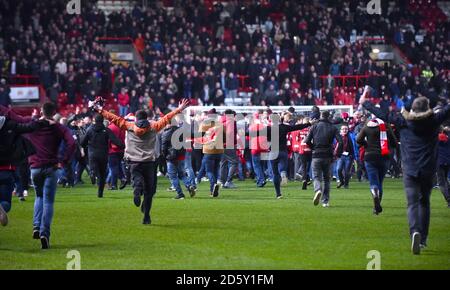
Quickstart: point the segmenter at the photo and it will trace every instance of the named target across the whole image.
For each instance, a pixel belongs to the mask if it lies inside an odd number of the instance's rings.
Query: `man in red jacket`
[[[119,113],[120,116],[122,117],[126,116],[129,112],[129,106],[130,98],[128,94],[128,89],[126,88],[122,88],[120,93],[118,95]]]
[[[120,187],[122,188],[125,182],[124,173],[122,169],[122,162],[124,155],[124,149],[117,146],[110,141],[109,142],[108,161],[111,177],[110,186],[110,190],[117,190],[117,182],[120,178],[122,183]],[[108,127],[116,137],[124,143],[125,143],[125,131],[120,129],[118,126],[111,122]]]
[[[257,183],[257,187],[264,187],[266,184],[265,177],[263,169],[261,157],[261,153],[265,153],[269,152],[269,147],[267,137],[267,126],[261,122],[259,113],[255,113],[254,118],[249,128],[250,142],[250,146],[253,166],[256,178]]]

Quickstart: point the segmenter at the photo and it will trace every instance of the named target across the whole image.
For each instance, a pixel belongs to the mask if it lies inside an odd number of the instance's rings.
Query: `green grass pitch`
[[[67,254],[70,250],[78,250],[81,256],[81,269],[254,269],[258,270],[287,269],[365,269],[371,260],[366,254],[372,250],[380,251],[381,269],[450,269],[450,212],[439,190],[433,190],[430,234],[427,249],[419,256],[411,255],[406,213],[406,202],[401,181],[388,179],[385,184],[384,211],[379,217],[372,214],[372,202],[367,183],[351,182],[349,190],[335,188],[336,182],[332,183],[330,208],[314,207],[312,203],[313,193],[311,187],[306,191],[300,190],[300,183],[292,182],[282,188],[285,198],[281,200],[275,200],[273,185],[268,183],[264,189],[257,189],[253,182],[236,182],[239,188],[234,190],[222,189],[219,199],[209,198],[208,183],[202,182],[195,198],[183,200],[173,200],[174,194],[166,191],[169,182],[160,176],[152,213],[152,225],[144,227],[140,210],[133,205],[130,186],[122,191],[105,191],[104,199],[98,199],[94,188],[89,184],[70,189],[58,188],[56,200],[50,250],[44,251],[40,249],[40,242],[32,239],[33,191],[26,202],[20,203],[15,197],[9,217],[10,225],[0,228],[0,269],[66,269],[68,261]]]

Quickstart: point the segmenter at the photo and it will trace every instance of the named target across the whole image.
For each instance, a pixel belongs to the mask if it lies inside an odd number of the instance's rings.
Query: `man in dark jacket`
[[[225,111],[223,116],[221,116],[221,121],[224,127],[225,131],[225,148],[224,153],[220,162],[220,175],[219,180],[222,184],[223,188],[235,189],[236,187],[232,180],[234,174],[238,168],[239,160],[237,154],[237,132],[236,113],[229,109]]]
[[[292,114],[289,112],[285,112],[281,118],[273,115],[271,125],[267,127],[267,139],[271,141],[269,159],[273,174],[273,181],[276,197],[278,199],[284,198],[281,192],[281,184],[287,184],[287,174],[288,152],[288,142],[287,138],[288,133],[304,129],[312,125],[309,123],[291,125],[292,119]],[[264,132],[259,132],[260,136],[264,136]]]
[[[89,161],[91,172],[94,176],[91,178],[93,179],[97,178],[98,188],[98,197],[102,199],[106,180],[108,160],[109,141],[121,148],[125,147],[123,142],[115,136],[109,128],[106,128],[103,122],[105,120],[101,114],[95,116],[95,122],[93,126],[92,124],[81,140],[81,146],[83,147],[88,146],[89,156]]]
[[[413,102],[410,111],[405,110],[401,113],[393,114],[388,114],[375,107],[371,102],[367,101],[368,90],[366,90],[359,102],[369,111],[384,121],[393,124],[399,130],[401,142],[401,153],[403,168],[403,178],[408,206],[408,216],[410,233],[412,242],[411,247],[413,254],[420,254],[420,249],[426,246],[428,234],[430,218],[430,197],[433,186],[433,179],[437,169],[437,159],[438,136],[440,125],[450,117],[450,105],[443,107],[439,112],[435,113],[430,107],[428,98],[422,97],[416,98]]]
[[[305,143],[312,148],[312,167],[315,193],[313,203],[317,206],[322,198],[323,207],[329,207],[330,182],[331,180],[331,166],[334,152],[333,145],[335,138],[337,141],[337,156],[340,157],[342,150],[342,139],[337,128],[333,126],[329,119],[331,114],[327,111],[323,111],[321,117],[321,119],[311,127],[310,132],[306,138]],[[324,183],[322,187],[322,179]]]
[[[8,218],[7,214],[11,209],[12,195],[14,188],[16,167],[22,163],[28,156],[26,156],[35,152],[30,152],[30,149],[24,148],[25,144],[23,139],[18,138],[21,134],[30,133],[49,124],[43,120],[41,121],[21,124],[5,116],[0,116],[0,140],[2,140],[0,144],[0,224],[5,227],[8,223]],[[25,155],[21,154],[26,151]],[[22,142],[19,145],[18,142]]]
[[[191,197],[194,197],[196,193],[196,189],[194,179],[188,177],[186,170],[185,163],[185,150],[183,145],[178,149],[182,142],[183,142],[181,133],[180,135],[179,144],[173,144],[172,140],[173,134],[178,130],[182,130],[176,125],[167,125],[166,129],[162,132],[162,140],[161,145],[162,149],[162,153],[165,158],[167,162],[167,172],[172,186],[176,191],[178,195],[174,198],[179,200],[185,198],[184,194],[179,181],[181,179],[188,190]]]
[[[354,159],[355,158],[353,142],[350,136],[349,132],[349,128],[347,124],[343,124],[340,129],[340,133],[343,141],[342,153],[341,156],[337,161],[337,165],[336,165],[339,178],[339,182],[336,188],[341,188],[343,185],[346,190],[349,186],[349,183],[351,175],[351,170]],[[335,154],[337,155],[338,153],[336,150]],[[338,147],[335,148],[338,149]]]

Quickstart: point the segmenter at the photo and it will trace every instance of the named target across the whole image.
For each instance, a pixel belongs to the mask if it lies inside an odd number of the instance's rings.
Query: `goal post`
[[[268,109],[275,113],[280,113],[286,111],[290,108],[294,108],[296,113],[299,114],[309,115],[313,106],[191,106],[186,109],[187,116],[199,113],[206,112],[213,108],[218,112],[216,113],[221,113],[229,109],[234,111],[239,114],[251,114],[262,110],[264,111]],[[334,111],[336,114],[346,112],[352,117],[354,110],[353,106],[349,105],[336,105],[334,106],[318,106],[321,111]]]

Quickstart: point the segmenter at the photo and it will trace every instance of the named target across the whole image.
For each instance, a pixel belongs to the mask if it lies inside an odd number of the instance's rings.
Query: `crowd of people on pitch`
[[[281,114],[272,113],[270,109],[243,116],[228,109],[221,114],[213,108],[206,112],[181,114],[190,101],[183,99],[175,110],[164,116],[155,117],[152,111],[141,110],[124,118],[104,109],[104,100],[100,97],[89,103],[89,111],[69,118],[57,116],[55,104],[45,103],[40,112],[31,117],[18,115],[10,108],[0,106],[0,223],[6,226],[14,190],[21,200],[31,178],[36,196],[33,220],[33,238],[40,239],[43,249],[48,249],[57,183],[70,187],[82,182],[82,172],[86,170],[93,184],[97,185],[99,198],[103,197],[106,183],[110,190],[117,190],[119,179],[122,188],[131,183],[133,190],[133,202],[144,214],[143,224],[151,224],[150,211],[157,184],[158,169],[165,171],[178,200],[185,198],[184,187],[192,198],[197,194],[197,186],[206,175],[209,185],[208,195],[216,199],[222,189],[236,188],[232,178],[254,178],[255,186],[263,188],[269,180],[273,184],[276,199],[283,198],[282,185],[297,177],[301,180],[301,189],[306,190],[311,181],[313,185],[313,204],[329,208],[332,175],[336,176],[338,188],[348,188],[355,171],[358,180],[368,178],[373,204],[373,213],[379,215],[382,211],[383,181],[389,169],[394,176],[403,176],[407,201],[413,252],[417,254],[426,246],[430,213],[429,197],[437,176],[438,184],[449,206],[448,176],[450,163],[449,123],[450,107],[444,98],[433,104],[428,98],[418,97],[401,112],[389,112],[369,102],[371,89],[367,86],[360,99],[360,107],[353,117],[343,112],[339,117],[315,107],[306,115],[297,115],[293,108]]]

